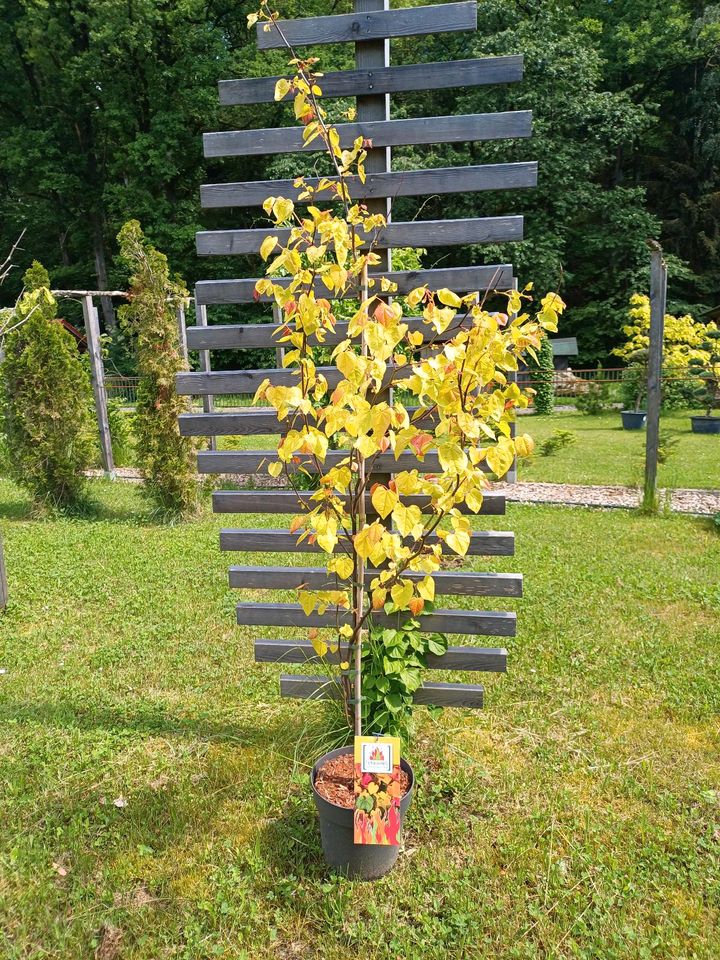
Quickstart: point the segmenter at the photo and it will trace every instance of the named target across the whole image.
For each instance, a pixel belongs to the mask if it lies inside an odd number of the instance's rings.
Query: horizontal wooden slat
[[[513,277],[512,264],[406,271],[389,271],[383,275],[397,286],[396,295],[404,295],[421,285],[433,290],[447,287],[460,294],[491,289],[510,289]],[[191,349],[205,349],[276,346],[271,332],[277,328],[268,324],[230,325],[220,327],[191,327],[187,329],[188,345]],[[255,287],[258,278],[200,281],[195,286],[196,303],[205,305],[250,303],[255,301]],[[315,286],[317,293],[327,299],[336,299],[336,295],[331,293],[320,280]],[[347,325],[339,323],[337,339],[329,339],[334,335],[328,334],[327,344],[338,342],[346,336]],[[273,278],[274,283],[284,286],[291,281],[287,278]],[[274,299],[271,294],[258,297],[260,302],[268,302]],[[346,298],[357,296],[357,291],[350,289]],[[210,340],[203,339],[203,331]]]
[[[241,602],[236,605],[236,617],[238,625],[295,627],[302,629],[314,627],[336,628],[353,620],[350,612],[331,608],[321,614],[315,611],[306,616],[300,604]],[[513,637],[516,633],[516,616],[514,612],[500,611],[437,610],[423,614],[421,621],[423,631],[456,634]],[[387,614],[376,611],[373,615],[373,625],[385,627],[397,627],[411,616],[410,614]]]
[[[306,506],[315,507],[317,502],[311,500],[312,491],[295,491],[274,490],[252,491],[215,491],[212,495],[213,512],[218,513],[234,513],[243,514],[262,513],[267,515],[278,514],[297,514]],[[505,514],[505,498],[503,494],[485,493],[479,515],[489,515],[498,516]],[[406,506],[417,505],[425,512],[429,512],[429,498],[418,495],[402,496],[402,501]],[[366,514],[375,516],[376,512],[369,495],[366,499]],[[457,506],[465,513],[472,513],[464,503]]]
[[[484,688],[480,685],[456,683],[425,682],[414,695],[413,700],[416,705],[422,705],[439,707],[479,709],[483,707],[484,699]]]
[[[324,569],[308,567],[282,567],[237,565],[229,568],[229,586],[238,589],[295,589],[304,586],[310,589],[334,589],[343,584]],[[460,571],[440,571],[433,574],[436,595],[522,597],[523,579],[522,574],[510,573],[487,573]],[[407,572],[402,575],[408,579],[419,580],[425,577],[424,573]],[[370,569],[366,572],[365,581],[367,586],[377,574],[377,570]]]
[[[297,369],[270,368],[258,370],[220,371],[205,372],[201,371],[185,372],[176,375],[176,388],[178,393],[184,395],[199,395],[254,394],[263,381],[268,377],[275,386],[289,386],[296,385],[300,382]],[[317,371],[325,377],[330,387],[334,388],[344,377],[336,367],[318,367]],[[394,382],[409,378],[412,374],[411,365],[398,368],[389,368],[387,372],[387,380],[394,379]]]
[[[307,539],[298,544],[298,535],[283,530],[251,529],[221,529],[220,534],[220,548],[225,551],[246,552],[318,553],[323,552],[317,543],[309,543]],[[497,531],[478,531],[471,534],[467,556],[511,556],[514,552],[514,536],[513,532]],[[432,535],[427,538],[427,543],[431,545],[440,542],[436,536]],[[342,537],[336,551],[342,552]]]
[[[458,193],[527,188],[537,186],[537,162],[519,162],[459,167],[451,167],[384,173],[368,174],[364,183],[356,175],[345,180],[353,199],[361,199]],[[297,201],[304,187],[294,187],[294,180],[269,180],[201,185],[201,205],[206,208],[246,207],[261,206],[269,196],[280,196]],[[306,185],[316,187],[320,182],[320,178],[307,178]],[[317,197],[327,199],[332,195],[325,191]]]
[[[287,43],[297,46],[359,41],[471,30],[477,29],[477,4],[473,2],[454,2],[434,5],[334,15],[279,21],[275,24],[258,23],[256,27],[258,48],[265,49],[285,47]]]
[[[195,413],[181,414],[178,418],[180,434],[184,436],[235,436],[284,435],[292,425],[296,426],[304,422],[304,416],[299,414],[295,417],[290,415],[282,421],[278,420],[276,412],[270,409],[249,409],[242,411],[230,411],[207,413]],[[428,427],[436,425],[438,421],[437,410],[408,406],[406,410],[413,425]],[[308,420],[312,422],[315,416],[308,414]]]
[[[202,474],[243,474],[266,473],[268,463],[276,460],[275,450],[248,450],[246,451],[201,451],[198,455],[198,472]],[[403,452],[397,459],[392,452],[376,455],[368,466],[373,474],[396,473],[416,469],[425,474],[439,473],[441,469],[436,451],[429,451],[422,462],[411,453]],[[302,468],[307,472],[315,472],[315,460],[309,456],[303,456],[287,464],[289,472],[296,472]],[[347,456],[347,451],[328,451],[322,468],[328,470]],[[479,468],[490,472],[483,460]]]
[[[178,419],[181,436],[239,436],[280,435],[286,433],[292,421],[292,416],[280,422],[274,410],[248,410],[234,412],[192,413],[178,415]],[[431,425],[437,422],[437,417],[429,412],[424,413],[417,408],[407,407],[414,425]],[[298,415],[297,425],[305,419]]]
[[[503,216],[452,220],[392,222],[368,235],[358,229],[356,234],[362,241],[362,247],[372,246],[377,248],[402,247],[428,247],[510,242],[523,240],[523,216]],[[196,234],[197,253],[201,256],[216,256],[250,254],[257,254],[264,239],[269,235],[276,236],[282,244],[288,241],[289,229],[274,230],[269,227],[258,229],[204,231]]]
[[[427,654],[426,661],[428,669],[441,670],[454,670],[492,672],[507,672],[507,651],[503,648],[487,648],[471,646],[449,646],[443,655]],[[254,642],[254,656],[256,662],[269,663],[304,663],[323,662],[338,663],[345,654],[338,651],[334,654],[329,651],[323,659],[319,657],[310,641],[298,640],[275,640],[261,639]]]
[[[340,145],[348,150],[359,136],[371,142],[374,148],[413,145],[519,138],[531,137],[532,117],[531,111],[509,111],[494,113],[355,122],[334,125],[340,137]],[[327,148],[321,136],[306,144],[303,140],[303,127],[290,126],[284,127],[211,132],[202,135],[205,158],[323,151]]]
[[[414,702],[418,705],[449,707],[482,708],[484,689],[481,685],[467,684],[454,684],[427,682],[414,694]],[[317,700],[340,699],[340,689],[335,681],[327,677],[312,677],[292,675],[281,675],[280,680],[280,696]]]
[[[411,91],[516,82],[521,80],[523,75],[523,59],[521,55],[436,62],[379,68],[371,70],[363,69],[325,73],[319,81],[323,99],[371,94],[398,93]],[[220,81],[218,85],[220,103],[224,105],[255,104],[274,101],[276,84],[280,76]]]

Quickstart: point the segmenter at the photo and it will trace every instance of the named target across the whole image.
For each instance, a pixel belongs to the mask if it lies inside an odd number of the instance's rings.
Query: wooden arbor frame
[[[389,0],[355,0],[355,13],[280,22],[283,33],[293,45],[354,42],[357,69],[323,75],[323,97],[357,97],[357,122],[337,125],[344,147],[360,136],[373,141],[366,164],[367,183],[351,180],[352,196],[389,215],[392,197],[529,187],[536,185],[537,163],[505,163],[454,168],[392,172],[390,150],[397,145],[529,137],[532,117],[528,111],[398,120],[389,119],[389,94],[438,87],[472,86],[521,80],[523,58],[514,56],[390,67],[388,38],[476,29],[477,7],[474,1],[389,10]],[[396,282],[399,295],[423,284],[465,292],[511,287],[514,282],[511,264],[392,272],[389,251],[394,246],[441,246],[522,240],[522,216],[432,221],[388,222],[378,241],[385,262],[376,271]],[[205,155],[211,157],[299,152],[304,147],[297,127],[205,134]],[[181,433],[187,436],[283,434],[285,426],[270,409],[237,412],[184,414],[180,418]],[[240,589],[336,588],[337,584],[323,568],[303,567],[231,566],[230,586]],[[207,396],[255,391],[266,375],[276,384],[295,382],[290,371],[280,369],[185,373],[176,378],[180,394]],[[422,617],[428,630],[467,636],[514,637],[516,624],[514,612],[444,609]],[[187,329],[188,348],[201,350],[276,347],[277,314],[273,324],[204,326]],[[343,620],[335,611],[305,616],[299,604],[241,602],[237,606],[238,624],[292,628],[335,627]],[[522,575],[440,571],[435,577],[437,595],[519,597],[522,593]],[[204,185],[200,191],[204,208],[260,206],[268,195],[297,196],[292,179]],[[280,491],[218,491],[213,496],[213,509],[222,514],[286,514],[298,511],[295,493]],[[320,552],[320,548],[281,530],[223,529],[220,538],[221,550],[246,552]],[[506,649],[461,644],[427,660],[430,670],[505,671]],[[196,236],[199,255],[257,254],[267,229],[206,230]],[[273,456],[267,451],[209,451],[198,454],[200,473],[255,473]],[[416,703],[443,706],[482,707],[483,686],[476,684],[426,682],[416,694]],[[198,305],[252,303],[256,279],[200,281],[195,290]],[[220,81],[220,101],[227,105],[272,102],[278,77]],[[263,662],[304,664],[318,659],[309,640],[256,640],[255,660]],[[325,676],[285,675],[280,678],[281,695],[320,699],[339,697],[339,688]],[[514,539],[512,532],[473,532],[468,555],[513,555]],[[406,452],[396,461],[391,453],[377,457],[374,469],[377,474],[420,467],[425,471],[439,468],[435,454],[421,462]],[[282,47],[279,30],[256,26],[259,48]],[[505,497],[492,492],[484,498],[482,515],[504,515]],[[331,385],[342,377],[335,367],[322,370]],[[341,323],[327,344],[345,339]],[[328,464],[345,455],[342,451],[328,454]],[[392,624],[398,617],[381,615],[378,620]],[[375,512],[368,498],[367,514]],[[421,509],[428,503],[418,496]]]

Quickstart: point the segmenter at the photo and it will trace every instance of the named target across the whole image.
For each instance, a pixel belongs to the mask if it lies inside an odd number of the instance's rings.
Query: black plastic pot
[[[625,430],[635,430],[642,429],[645,425],[647,415],[645,411],[634,411],[622,410],[621,413],[622,425]]]
[[[326,801],[317,791],[315,782],[318,770],[326,761],[341,755],[354,752],[351,745],[331,751],[320,758],[313,767],[311,778],[314,799],[319,815],[323,853],[328,864],[352,878],[370,880],[380,878],[392,869],[398,857],[400,847],[385,845],[363,845],[354,843],[353,810],[339,807]],[[410,788],[400,802],[400,815],[403,822],[414,794],[414,773],[407,761],[401,759],[401,766],[410,776]]]
[[[720,434],[720,416],[692,416],[691,420],[692,433],[707,434]]]

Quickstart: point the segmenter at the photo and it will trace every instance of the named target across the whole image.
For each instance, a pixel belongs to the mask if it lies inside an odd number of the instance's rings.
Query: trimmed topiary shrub
[[[93,462],[96,446],[90,380],[78,354],[76,341],[57,319],[57,303],[50,292],[48,272],[36,260],[24,276],[25,290],[15,309],[19,326],[6,336],[4,344],[5,354],[0,371],[0,401],[6,449],[6,467],[9,474],[30,493],[38,505],[60,507],[74,506],[83,499],[85,480],[83,473]]]
[[[534,405],[537,414],[551,414],[554,409],[555,400],[553,348],[549,340],[546,336],[542,341],[538,354],[538,363],[537,370],[532,372],[536,393]]]
[[[170,278],[167,257],[155,249],[145,238],[138,221],[132,220],[125,224],[118,235],[121,257],[130,269],[129,303],[119,309],[120,324],[132,335],[136,347],[139,381],[134,427],[138,463],[145,480],[145,490],[160,511],[167,515],[187,516],[196,512],[199,505],[195,456],[198,444],[194,438],[181,437],[177,417],[190,410],[190,399],[177,395],[174,375],[189,368],[180,350],[176,310],[188,294],[183,282]]]

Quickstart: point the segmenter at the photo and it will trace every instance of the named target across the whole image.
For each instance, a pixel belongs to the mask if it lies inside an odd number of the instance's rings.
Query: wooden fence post
[[[650,275],[650,323],[648,365],[645,476],[643,503],[643,510],[654,512],[657,508],[657,475],[659,440],[664,323],[666,307],[667,267],[664,261],[660,245],[653,241],[649,243],[651,250]]]
[[[98,315],[91,295],[85,295],[82,299],[82,303],[88,352],[91,369],[91,378],[93,390],[95,407],[98,423],[102,466],[107,478],[115,480],[115,471],[107,410],[107,400],[104,377],[104,369],[102,357]]]
[[[188,360],[188,351],[186,329],[185,305],[181,303],[176,310],[176,314],[178,327],[179,343],[180,352],[187,363]]]
[[[205,373],[211,372],[211,366],[209,350],[202,350],[198,350],[200,370]],[[207,306],[195,303],[196,319],[197,326],[207,327]],[[214,412],[214,398],[211,394],[202,397],[203,413],[210,413]],[[210,436],[208,446],[210,450],[217,450],[217,441],[215,436]],[[185,350],[185,357],[187,360],[187,342],[184,336]],[[183,331],[186,328],[183,321]]]

